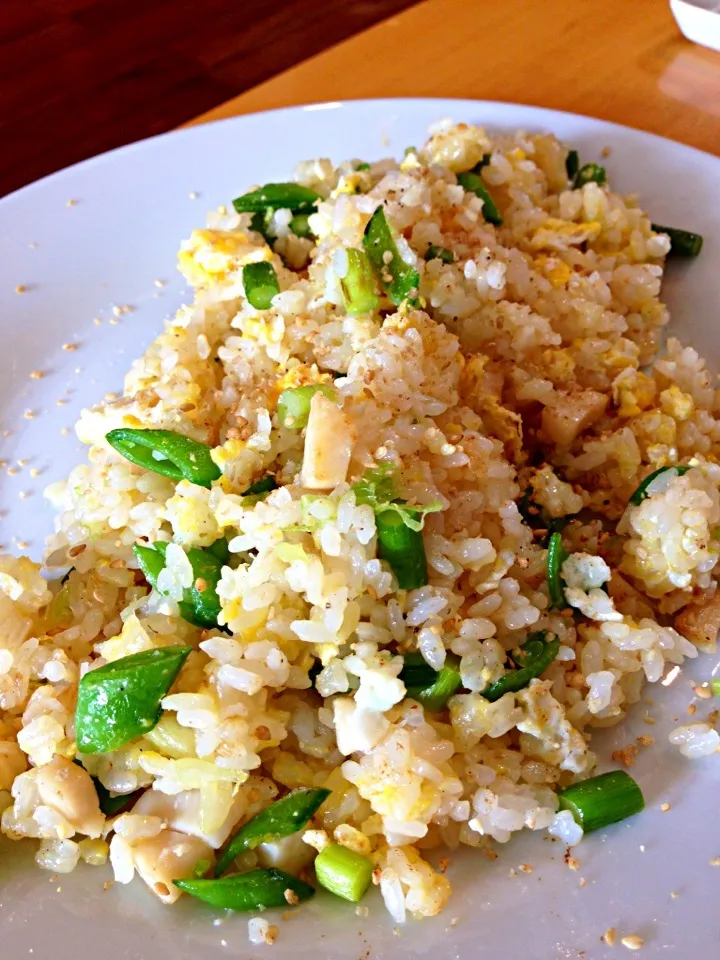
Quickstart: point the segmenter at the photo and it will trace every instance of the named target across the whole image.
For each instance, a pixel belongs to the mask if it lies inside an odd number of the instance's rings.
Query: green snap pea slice
[[[669,256],[682,257],[697,257],[701,251],[703,243],[703,236],[692,232],[677,228],[668,227],[652,223],[652,229],[657,233],[663,233],[668,235],[671,242],[671,246]]]
[[[280,291],[277,275],[271,263],[263,261],[244,264],[242,271],[243,285],[248,302],[258,310],[266,310],[271,307],[273,299]]]
[[[688,465],[679,464],[671,466],[665,466],[658,469],[649,474],[640,484],[630,497],[628,502],[632,505],[637,506],[644,500],[650,496],[648,489],[653,482],[661,475],[669,471],[675,471],[677,476],[681,476],[686,473],[692,468]]]
[[[607,174],[606,169],[602,166],[593,162],[589,162],[582,166],[576,173],[573,183],[573,188],[577,189],[588,183],[593,182],[601,186],[605,184],[607,180]]]
[[[105,439],[113,448],[132,463],[176,481],[183,479],[208,488],[221,476],[221,471],[211,458],[211,448],[207,445],[172,431],[148,429],[119,428],[108,433]]]
[[[413,303],[416,297],[420,280],[418,271],[404,261],[400,255],[382,206],[378,206],[366,226],[363,238],[363,247],[382,286],[389,298],[395,305],[399,305],[404,301],[410,299]]]
[[[276,869],[257,869],[249,872],[216,879],[206,879],[192,878],[174,881],[175,885],[188,894],[217,908],[239,911],[261,910],[277,907],[287,908],[289,903],[284,891],[291,890],[299,903],[308,899],[316,892],[310,885],[295,877]]]
[[[105,753],[110,752],[154,728],[161,716],[160,702],[170,689],[192,648],[184,646],[171,646],[146,651],[116,660],[88,672],[80,681],[75,719],[77,749],[82,753]]]
[[[487,222],[498,226],[502,225],[503,220],[493,199],[487,189],[479,173],[473,171],[457,174],[458,183],[468,192],[474,193],[478,197],[483,200],[482,212],[484,217]]]
[[[301,212],[312,211],[317,203],[322,197],[315,191],[298,183],[289,182],[285,183],[270,183],[233,200],[233,206],[238,213],[283,209],[289,209],[296,213]]]
[[[283,798],[271,804],[242,826],[234,835],[219,858],[216,867],[215,875],[220,876],[243,850],[253,849],[263,843],[272,842],[295,833],[306,825],[321,805],[329,796],[331,791],[323,788],[294,790]]]
[[[556,531],[551,534],[548,541],[546,564],[548,587],[552,609],[564,609],[567,605],[564,593],[564,586],[561,575],[561,569],[563,564],[568,557],[568,553],[564,549],[562,543],[562,534]]]
[[[503,677],[493,683],[483,692],[482,696],[493,703],[509,692],[516,692],[525,688],[532,679],[539,677],[556,658],[560,645],[558,637],[552,637],[548,640],[545,630],[531,635],[521,647],[515,657],[518,668],[507,672]]]

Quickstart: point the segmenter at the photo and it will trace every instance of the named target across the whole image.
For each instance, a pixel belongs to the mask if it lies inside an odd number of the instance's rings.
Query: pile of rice
[[[0,808],[6,836],[38,838],[37,863],[56,873],[110,860],[116,882],[129,883],[136,872],[167,903],[181,895],[173,883],[215,852],[236,826],[293,787],[326,786],[333,791],[308,832],[279,848],[245,854],[245,867],[269,861],[296,872],[331,838],[371,857],[386,906],[396,921],[438,913],[450,895],[449,879],[429,862],[463,844],[488,855],[518,830],[547,830],[570,844],[583,834],[568,812],[558,814],[557,790],[594,770],[589,731],[617,723],[666,668],[714,647],[720,622],[716,569],[720,548],[720,402],[704,360],[672,338],[656,360],[669,314],[659,297],[668,237],[654,232],[636,200],[591,183],[573,191],[565,169],[567,148],[551,135],[488,135],[480,128],[442,122],[422,149],[357,170],[358,163],[303,162],[294,177],[325,197],[309,220],[317,242],[293,235],[288,211],[276,211],[274,251],[250,226],[250,216],[219,209],[180,248],[179,267],[196,292],[128,373],[123,398],[83,412],[76,431],[88,448],[88,461],[47,491],[58,517],[45,555],[50,581],[29,558],[0,557]],[[75,758],[74,711],[79,678],[88,668],[142,651],[180,643],[194,647],[151,733],[109,754]],[[441,503],[424,525],[430,585],[401,591],[389,566],[378,558],[374,511],[356,503],[351,484],[382,463],[396,466],[403,498],[415,504]],[[382,203],[403,258],[420,272],[420,309],[383,302],[374,314],[347,316],[340,287],[348,247],[361,247],[364,225]],[[277,396],[287,386],[333,381],[340,409],[339,428],[326,442],[350,445],[345,480],[309,498],[301,483],[305,433],[279,426]],[[120,426],[170,429],[209,444],[223,477],[207,489],[136,468],[107,445],[104,434]],[[234,556],[218,587],[228,633],[199,630],[179,617],[176,599],[193,580],[186,549],[208,546],[225,535]],[[399,674],[407,651],[417,651],[437,670],[450,650],[460,658],[463,690],[437,715],[407,697]],[[560,637],[559,655],[540,680],[490,703],[480,693],[507,670],[506,654],[539,629]],[[549,609],[544,532],[526,525],[516,503],[526,489],[547,517],[576,517],[565,529],[568,610]],[[270,260],[281,284],[269,310],[257,311],[244,298],[242,266]],[[133,556],[134,543],[169,541],[163,596],[148,587]],[[457,184],[456,173],[470,168],[490,152],[483,176],[504,218],[500,228],[484,221],[481,200]],[[674,463],[693,463],[685,475],[673,475],[639,506],[628,508],[629,496],[650,471]],[[720,739],[708,724],[676,730],[674,739],[690,757],[714,752]],[[144,793],[115,819],[100,814],[91,775],[114,794]],[[244,501],[240,492],[271,471],[281,486],[259,502]],[[430,243],[454,250],[455,263],[422,259]]]

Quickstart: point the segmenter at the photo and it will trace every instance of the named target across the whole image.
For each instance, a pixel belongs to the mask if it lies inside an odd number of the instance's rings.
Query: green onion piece
[[[568,553],[564,549],[562,543],[562,536],[560,532],[553,532],[548,541],[546,564],[548,587],[552,609],[561,609],[567,606],[564,593],[564,586],[561,576],[561,569],[564,562],[568,557]]]
[[[687,257],[697,257],[701,251],[703,243],[703,239],[702,235],[680,229],[663,226],[652,223],[652,229],[657,233],[663,233],[668,235],[671,241],[670,256]]]
[[[298,213],[293,216],[289,225],[291,230],[296,236],[304,238],[312,238],[314,235],[309,225],[309,218],[310,214],[306,213]]]
[[[482,213],[486,221],[497,226],[502,225],[503,220],[493,199],[487,189],[480,175],[473,171],[457,174],[457,182],[468,192],[473,193],[483,201]]]
[[[416,155],[418,151],[416,147],[411,145],[411,146],[406,147],[404,151],[404,156],[406,157],[411,153],[415,153]]]
[[[440,259],[442,262],[447,264],[455,262],[455,255],[451,250],[437,245],[430,245],[426,251],[424,259],[427,261],[434,259]]]
[[[250,496],[259,496],[270,492],[278,488],[278,484],[276,478],[269,474],[249,486],[242,494],[243,497]]]
[[[295,212],[301,212],[312,211],[316,204],[322,197],[316,191],[297,183],[270,183],[233,200],[233,206],[238,213],[283,209],[289,209]]]
[[[434,675],[430,684],[409,684],[401,672],[400,677],[406,685],[408,697],[420,703],[430,712],[441,712],[445,707],[448,700],[458,689],[462,684],[459,669],[459,658],[452,654],[447,654],[444,666],[437,672],[432,671]]]
[[[643,810],[645,805],[643,795],[639,786],[625,771],[618,770],[596,776],[575,784],[559,792],[558,797],[561,810],[569,810],[584,832],[588,833],[625,819]]]
[[[285,890],[291,890],[300,902],[309,899],[315,892],[312,887],[295,877],[276,869],[257,869],[249,872],[217,879],[205,879],[191,878],[173,881],[177,887],[192,896],[218,908],[239,911],[259,910],[280,907],[286,908],[288,904],[285,894]]]
[[[284,389],[278,398],[277,409],[278,416],[281,426],[298,430],[307,426],[310,412],[311,400],[315,393],[322,392],[329,400],[334,400],[336,396],[334,389],[329,384],[322,383]]]
[[[185,646],[173,646],[154,649],[125,657],[90,671],[83,676],[79,684],[75,720],[77,748],[80,753],[107,753],[146,733],[156,725],[161,715],[160,702],[171,687],[191,650]]]
[[[578,173],[579,169],[579,156],[578,151],[573,149],[568,152],[565,164],[567,175],[569,180],[574,180]]]
[[[118,452],[132,463],[176,481],[183,479],[208,488],[221,476],[221,471],[211,458],[211,448],[207,445],[172,431],[165,430],[121,428],[109,432],[105,439]]]
[[[484,153],[481,159],[472,169],[473,172],[478,173],[486,166],[490,164],[492,154],[488,152]]]
[[[279,293],[280,289],[276,273],[272,265],[266,261],[247,263],[243,266],[242,275],[243,285],[248,302],[258,310],[265,310],[271,307],[273,297]]]
[[[550,537],[553,533],[562,531],[571,520],[571,516],[557,517],[549,517],[540,505],[533,500],[533,489],[529,485],[520,498],[516,502],[520,514],[524,522],[533,529],[540,529],[549,531],[545,545],[546,547]]]
[[[304,828],[322,804],[330,795],[331,791],[323,788],[314,789],[298,789],[267,807],[247,822],[236,832],[219,858],[215,870],[215,875],[220,876],[241,852],[253,849],[263,843],[272,842],[291,835]]]
[[[366,171],[371,169],[371,165],[366,162],[362,162],[356,165],[355,170],[358,172]]]
[[[389,510],[376,514],[376,520],[379,557],[387,561],[395,574],[400,588],[410,590],[420,588],[428,583],[427,564],[422,532],[408,527],[399,513]]]
[[[372,880],[373,865],[370,859],[336,843],[331,843],[326,846],[315,859],[314,866],[318,882],[330,892],[351,902],[358,902],[365,894]]]
[[[552,637],[548,641],[546,631],[540,631],[531,635],[528,639],[519,649],[513,658],[518,665],[517,669],[508,671],[505,675],[493,683],[483,692],[482,696],[493,703],[509,692],[516,692],[526,687],[532,679],[539,677],[556,658],[560,643],[558,637]]]
[[[720,697],[720,678],[716,678],[710,681],[710,687],[714,695]]]
[[[636,506],[651,495],[648,489],[655,479],[661,475],[669,471],[675,471],[675,475],[681,476],[692,468],[688,465],[679,464],[679,465],[661,467],[648,475],[644,479],[633,493],[629,499],[629,503]]]
[[[377,306],[379,300],[376,290],[376,280],[368,256],[363,250],[347,249],[347,274],[340,280],[340,284],[347,313],[352,316],[372,312]]]
[[[601,186],[605,184],[607,180],[607,173],[604,167],[593,162],[588,162],[580,168],[575,176],[573,183],[573,188],[577,189],[588,183],[593,182]]]
[[[413,303],[417,294],[420,279],[418,271],[403,260],[400,255],[382,206],[378,206],[364,230],[363,247],[369,258],[373,268],[390,300],[396,305],[400,305],[404,300],[410,299]]]
[[[222,569],[229,557],[228,541],[224,537],[207,549],[191,548],[186,552],[193,570],[193,586],[184,590],[183,600],[178,603],[179,612],[183,619],[195,625],[205,629],[217,628],[221,605],[217,592],[217,586],[222,573]],[[165,565],[165,557],[168,544],[157,540],[154,544],[148,546],[137,544],[132,548],[138,564],[146,579],[154,589],[158,589],[158,577]],[[200,591],[196,586],[197,580],[204,581],[205,587]]]

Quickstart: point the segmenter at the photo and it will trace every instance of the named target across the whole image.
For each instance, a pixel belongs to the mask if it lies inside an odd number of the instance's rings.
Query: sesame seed
[[[601,940],[602,939],[608,946],[613,947],[615,943],[616,933],[616,928],[613,927],[609,927],[602,936]]]
[[[714,858],[713,858],[709,861],[709,865],[715,867],[720,867],[720,857],[716,857]]]
[[[32,379],[41,379],[44,375],[43,371],[39,370],[34,370],[28,375]]]
[[[61,406],[65,405],[69,402],[67,398],[61,398],[56,401],[56,405]]]
[[[528,874],[532,872],[533,870],[532,866],[528,864],[520,864],[519,866],[519,870],[524,873]]]
[[[587,883],[586,879],[581,877],[579,881],[579,885],[582,889],[583,888],[587,885]]]
[[[102,322],[102,319],[98,317],[94,317],[93,319],[93,323],[97,326],[101,326]]]
[[[25,466],[29,463],[29,459],[25,458],[21,459],[20,458],[17,462],[18,467],[22,467],[21,468]]]
[[[16,540],[17,545],[19,549],[23,550],[28,548],[29,547],[29,543],[28,541],[20,540]]]
[[[34,250],[38,248],[38,243],[33,241],[27,244],[29,248]]]
[[[194,191],[190,191],[188,194],[189,199],[194,200],[198,199],[198,193]]]
[[[120,321],[119,320],[117,316],[114,316],[109,319],[109,324],[112,325],[118,325]]]
[[[36,414],[37,413],[31,410],[26,410],[23,415],[24,418],[30,420],[34,418],[35,418]]]
[[[18,473],[18,469],[15,467],[10,466],[7,470],[7,474],[10,476],[14,476]]]
[[[660,809],[662,812],[666,812],[670,810],[672,806],[668,803],[664,803],[660,805]]]
[[[161,279],[157,279],[153,282],[155,286],[161,288],[165,286],[166,286],[166,281],[165,281]]]
[[[61,436],[65,436],[69,435],[70,431],[68,427],[62,427],[60,430],[60,434]]]
[[[708,686],[696,685],[693,689],[695,694],[702,699],[710,699],[712,696],[712,692]]]
[[[20,284],[15,287],[15,293],[18,294],[22,294],[26,292],[27,288],[24,284]]]
[[[77,344],[71,343],[66,343],[62,345],[62,349],[67,352],[72,352],[78,350]]]
[[[114,401],[118,399],[118,394],[113,392],[109,392],[104,395],[104,399],[109,402],[110,402]]]
[[[687,709],[687,713],[691,716],[695,714],[696,710],[697,709],[695,704],[690,704]]]
[[[4,468],[7,467],[8,463],[8,461],[6,460],[0,460],[0,468]]]
[[[676,899],[679,897],[679,893],[676,891],[671,891],[670,896],[672,899]]]
[[[621,938],[621,944],[625,946],[628,949],[634,951],[640,950],[644,945],[644,940],[636,934],[632,934]]]
[[[22,501],[23,500],[27,499],[31,494],[30,492],[26,491],[22,491],[19,493],[19,497]]]
[[[65,202],[67,207],[72,207],[78,204],[79,201],[75,199],[69,199]]]

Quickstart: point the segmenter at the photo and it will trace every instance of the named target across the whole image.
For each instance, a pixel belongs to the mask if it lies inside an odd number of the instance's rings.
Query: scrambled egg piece
[[[267,245],[260,248],[252,244],[244,231],[226,231],[211,229],[195,229],[188,240],[184,242],[178,255],[178,267],[187,280],[196,287],[214,282],[248,262],[271,260],[273,253]]]
[[[531,247],[538,250],[545,249],[563,251],[572,246],[578,246],[587,241],[592,241],[598,238],[603,227],[598,221],[591,221],[587,223],[576,223],[555,218],[548,218],[535,232],[530,242]]]
[[[546,277],[554,288],[561,289],[566,286],[573,274],[573,270],[568,264],[556,257],[549,257],[545,255],[540,255],[533,259],[534,267]]]
[[[692,396],[681,391],[675,384],[660,393],[659,399],[661,408],[664,413],[672,417],[677,421],[684,421],[689,419],[694,412],[695,406]]]
[[[639,371],[630,371],[630,367],[625,369],[629,376],[622,374],[614,381],[612,389],[614,402],[618,408],[618,415],[622,418],[629,418],[639,416],[643,411],[651,407],[655,397],[657,387],[654,380]]]

